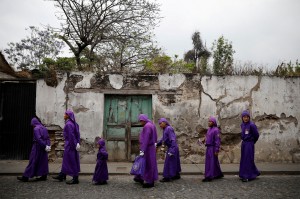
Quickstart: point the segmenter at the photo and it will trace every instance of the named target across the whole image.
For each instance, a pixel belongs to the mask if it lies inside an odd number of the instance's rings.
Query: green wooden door
[[[109,160],[114,161],[132,161],[137,153],[139,152],[138,139],[139,133],[142,127],[138,120],[138,115],[142,113],[148,115],[151,120],[152,114],[152,95],[138,95],[134,96],[118,95],[105,95],[104,128],[104,136],[107,142],[107,148],[109,155]]]

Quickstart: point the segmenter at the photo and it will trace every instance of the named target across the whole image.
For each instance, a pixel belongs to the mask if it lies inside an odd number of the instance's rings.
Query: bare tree
[[[50,0],[54,1],[55,5],[60,11],[59,19],[63,20],[60,37],[70,48],[76,58],[76,59],[79,70],[81,65],[80,58],[82,51],[88,47],[90,54],[91,56],[96,48],[100,48],[106,43],[112,43],[115,41],[125,41],[129,40],[133,41],[137,38],[150,32],[158,24],[160,17],[159,15],[160,11],[159,4],[145,0]]]
[[[115,71],[123,71],[126,69],[127,71],[132,70],[137,70],[141,69],[142,61],[149,58],[155,54],[159,54],[160,48],[159,50],[151,40],[150,36],[142,34],[139,38],[138,36],[130,38],[130,37],[125,39],[119,38],[108,43],[104,43],[103,45],[96,49],[101,55],[105,57],[109,67]]]

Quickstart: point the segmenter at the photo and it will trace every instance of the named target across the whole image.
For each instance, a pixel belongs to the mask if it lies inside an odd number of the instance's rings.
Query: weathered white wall
[[[65,109],[66,105],[65,106],[66,101],[65,97],[66,97],[64,90],[63,90],[65,85],[66,77],[65,75],[60,83],[59,81],[59,85],[55,88],[47,86],[44,80],[38,80],[37,82],[36,95],[36,112],[37,116],[39,116],[43,123],[47,125],[48,124],[57,125],[63,128],[64,122],[63,116],[64,116]]]
[[[94,141],[95,137],[100,136],[100,138],[103,134],[103,120],[104,110],[103,112],[104,106],[103,108],[104,102],[104,95],[101,93],[86,92],[84,93],[71,93],[69,94],[69,98],[68,109],[69,109],[73,110],[76,116],[76,120],[78,123],[80,127],[81,138],[86,140],[90,142]]]
[[[41,118],[43,123],[48,126],[59,125],[62,129],[64,126],[64,114],[67,108],[71,110],[75,113],[75,118],[79,125],[80,126],[81,138],[86,140],[89,142],[93,142],[96,136],[103,136],[103,132],[104,98],[104,94],[97,92],[89,92],[88,90],[83,92],[72,92],[68,93],[68,100],[66,99],[67,95],[64,91],[67,78],[65,74],[62,80],[61,80],[56,88],[50,87],[42,80],[37,81],[36,109],[37,116]],[[82,75],[83,77],[82,81],[78,82],[75,86],[76,89],[87,89],[91,87],[90,80],[93,75],[89,74],[79,73],[72,73],[78,75]]]
[[[88,73],[71,73],[70,78],[74,75],[81,78],[76,80],[74,85],[69,86],[66,75],[61,78],[56,88],[47,86],[43,80],[37,81],[37,98],[36,103],[37,114],[46,125],[58,125],[63,128],[63,116],[66,106],[74,111],[81,130],[81,137],[88,142],[93,142],[96,136],[102,136],[104,108],[104,93],[131,94],[152,94],[153,100],[153,118],[155,122],[161,117],[167,118],[175,129],[177,135],[183,162],[203,162],[203,150],[198,147],[195,140],[204,135],[202,129],[207,128],[207,121],[209,116],[216,116],[222,131],[222,143],[227,152],[221,152],[220,157],[222,163],[231,162],[239,163],[240,153],[240,126],[241,120],[240,115],[243,110],[248,109],[252,116],[252,120],[257,124],[260,134],[260,138],[256,145],[256,161],[279,162],[295,162],[300,161],[300,78],[288,78],[245,76],[225,76],[221,77],[177,74],[173,75],[167,74],[145,78],[145,76],[116,74],[96,75]]]

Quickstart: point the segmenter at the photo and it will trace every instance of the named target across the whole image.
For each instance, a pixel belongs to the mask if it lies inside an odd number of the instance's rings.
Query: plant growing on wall
[[[222,36],[213,42],[212,50],[213,54],[213,73],[216,75],[225,75],[232,74],[233,70],[233,55],[235,52],[233,49],[232,43],[230,42]]]
[[[198,72],[204,74],[208,72],[208,60],[211,55],[211,53],[207,50],[205,44],[204,46],[201,38],[200,33],[201,32],[195,31],[192,36],[193,48],[194,49],[190,50],[184,54],[184,61],[186,61],[188,63],[194,63]]]
[[[276,69],[273,73],[273,75],[280,76],[300,76],[300,64],[297,59],[295,63],[292,63],[291,61],[287,63],[283,62],[279,65],[278,65]]]
[[[171,57],[170,57],[166,55],[159,55],[151,59],[143,61],[143,66],[144,64],[145,68],[144,70],[148,72],[159,73],[164,73],[168,72],[169,68],[171,67],[172,61]]]

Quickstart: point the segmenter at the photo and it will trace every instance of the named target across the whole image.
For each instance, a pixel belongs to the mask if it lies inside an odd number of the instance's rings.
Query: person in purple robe
[[[31,125],[32,125],[34,129],[33,132],[33,143],[29,159],[29,163],[25,170],[22,177],[17,177],[17,179],[21,181],[26,182],[31,178],[35,176],[41,176],[35,179],[39,181],[43,181],[47,180],[47,176],[49,172],[48,159],[48,153],[51,149],[50,141],[48,133],[48,131],[41,123],[38,119],[39,118],[34,117],[31,121]]]
[[[64,141],[65,139],[64,150],[63,159],[61,171],[58,176],[53,177],[53,179],[58,179],[56,180],[62,181],[66,179],[66,175],[69,175],[73,177],[72,180],[65,182],[68,184],[77,184],[79,183],[78,176],[80,171],[79,152],[78,152],[80,148],[80,137],[79,126],[76,122],[74,113],[72,111],[68,110],[69,111],[66,111],[64,116],[65,124],[63,131]]]
[[[102,185],[107,184],[108,176],[108,170],[107,163],[108,155],[107,151],[105,147],[105,140],[101,138],[97,141],[97,147],[99,148],[97,156],[97,162],[94,173],[93,178],[93,184],[96,185]]]
[[[179,149],[176,140],[176,135],[173,128],[170,125],[168,121],[164,118],[160,118],[158,122],[160,127],[163,129],[163,135],[159,142],[158,142],[156,146],[158,147],[162,145],[163,145],[167,146],[166,156],[164,165],[163,174],[163,179],[160,180],[160,182],[168,182],[172,180],[180,179],[180,175],[181,169],[180,160]]]
[[[205,165],[205,175],[204,173],[205,178],[201,181],[206,182],[208,182],[214,179],[218,179],[224,177],[224,176],[221,170],[218,158],[218,154],[220,149],[220,140],[221,142],[220,135],[220,131],[217,125],[216,119],[214,117],[210,117],[208,123],[209,128],[208,129],[204,140],[206,148]]]
[[[140,153],[139,155],[144,157],[145,159],[145,171],[143,176],[136,176],[134,177],[134,181],[139,182],[143,184],[143,188],[147,188],[154,187],[154,181],[158,180],[158,172],[156,156],[156,148],[155,144],[157,141],[157,133],[155,125],[148,119],[147,115],[143,114],[140,114],[138,118],[140,122],[143,127],[140,133],[139,137]]]
[[[255,147],[255,143],[256,143],[259,137],[259,134],[256,125],[251,121],[250,120],[250,115],[248,111],[243,111],[241,115],[242,119],[241,130],[242,130],[241,135],[242,142],[241,147],[241,155],[239,172],[239,176],[243,182],[246,182],[255,179],[258,175],[259,177],[260,173],[257,168],[254,162]]]

